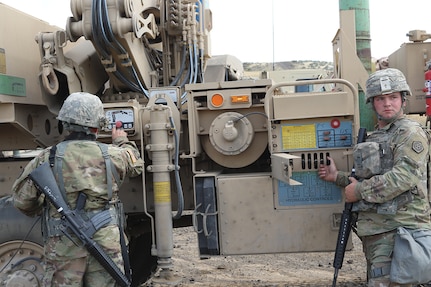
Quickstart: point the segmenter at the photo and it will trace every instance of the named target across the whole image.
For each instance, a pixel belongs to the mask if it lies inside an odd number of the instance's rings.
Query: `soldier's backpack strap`
[[[64,157],[66,148],[69,143],[69,141],[63,141],[54,146],[50,149],[50,153],[49,158],[50,165],[53,169],[53,172],[58,182],[58,184],[64,200],[68,203],[67,199],[65,189],[64,179],[62,170],[63,162]]]
[[[105,161],[108,193],[109,200],[113,199],[112,198],[112,175],[119,188],[120,185],[120,178],[118,173],[112,161],[108,152],[108,145],[103,143],[97,142],[98,145],[101,151]],[[124,215],[122,203],[119,200],[116,204],[117,213],[119,218],[118,219],[118,224],[120,236],[120,242],[122,254],[124,265],[125,274],[131,281],[131,272],[130,263],[125,240],[124,235],[124,222],[123,213]]]
[[[65,151],[69,141],[64,141],[51,148],[49,158],[50,164],[58,181],[61,192],[67,203],[66,197],[62,167]],[[96,142],[100,149],[105,162],[107,183],[108,201],[111,201],[112,197],[113,189],[112,176],[114,179],[119,187],[120,185],[120,177],[110,157],[108,150],[109,146],[107,144]],[[120,242],[122,250],[122,255],[124,264],[125,274],[131,280],[130,263],[124,236],[124,223],[122,205],[121,201],[116,203],[118,225],[120,232]],[[102,211],[96,218],[101,218],[105,221],[104,211]],[[99,225],[98,224],[96,231],[100,228],[107,225],[104,223]],[[52,230],[56,229],[54,226]]]
[[[68,141],[58,143],[57,145],[51,147],[48,160],[51,167],[53,171],[54,175],[58,182],[59,188],[62,196],[66,203],[68,202],[67,199],[64,184],[62,169],[64,154]],[[49,215],[49,206],[50,205],[46,204],[46,208],[43,209],[42,226],[42,234],[45,240],[50,237],[54,236],[58,236],[64,234],[64,232],[60,230],[59,224],[53,224],[56,222],[62,223],[60,219],[51,218]]]
[[[102,153],[102,155],[105,161],[106,171],[107,183],[108,195],[108,199],[111,200],[112,198],[112,186],[113,188],[112,180],[112,176],[113,176],[118,186],[120,185],[120,180],[119,175],[112,161],[108,152],[108,145],[103,143],[97,142],[98,145]]]
[[[59,143],[55,146],[51,148],[49,158],[50,164],[54,169],[53,171],[58,181],[59,186],[64,198],[66,199],[65,194],[64,184],[64,180],[62,170],[63,161],[66,148],[70,141],[64,141]],[[113,176],[118,186],[120,183],[120,178],[118,173],[110,158],[108,151],[108,146],[109,145],[97,142],[98,145],[102,153],[102,155],[105,161],[107,177],[107,184],[108,200],[110,201],[112,198],[112,186],[113,188],[112,180],[112,176]]]
[[[63,141],[54,146],[50,149],[49,160],[50,165],[53,169],[53,172],[57,180],[59,188],[64,200],[67,202],[64,179],[62,170],[65,151],[70,141]],[[116,216],[112,217],[109,210],[99,211],[98,214],[86,214],[83,210],[85,203],[85,199],[79,208],[78,206],[78,202],[81,197],[86,195],[80,194],[77,201],[77,212],[86,220],[90,220],[95,230],[89,235],[91,238],[95,231],[109,224],[118,224],[121,219]],[[108,146],[103,144],[98,143],[106,163],[109,202],[112,198],[112,175],[113,175],[118,184],[118,173],[109,157],[108,150]],[[53,236],[61,235],[61,233],[52,231],[58,230],[63,221],[50,218],[47,213],[45,216],[48,228],[47,233],[48,237]],[[44,212],[48,212],[47,208]],[[118,214],[118,210],[114,213]]]

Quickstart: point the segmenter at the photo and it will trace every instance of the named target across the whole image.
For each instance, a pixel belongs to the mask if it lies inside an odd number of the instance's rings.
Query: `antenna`
[[[272,0],[272,51],[273,57],[272,70],[275,71],[275,41],[274,24],[274,0]]]

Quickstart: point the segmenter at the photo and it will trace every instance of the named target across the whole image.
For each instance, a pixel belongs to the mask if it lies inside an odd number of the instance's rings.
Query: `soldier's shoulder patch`
[[[133,164],[137,161],[137,160],[133,152],[129,150],[126,150]]]
[[[413,141],[412,146],[412,150],[416,152],[417,153],[422,153],[420,152],[424,151],[424,147],[422,143],[423,142],[417,141]]]

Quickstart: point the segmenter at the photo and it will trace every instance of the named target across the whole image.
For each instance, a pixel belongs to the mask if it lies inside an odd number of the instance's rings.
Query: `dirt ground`
[[[302,286],[332,286],[334,270],[332,266],[334,252],[256,255],[238,256],[220,256],[200,260],[197,242],[197,236],[191,228],[176,228],[174,235],[173,278],[171,282],[166,282],[160,277],[156,277],[142,286],[154,287],[165,286],[195,287],[199,286],[216,287],[279,287]],[[353,241],[354,250],[346,252],[343,265],[338,275],[337,286],[349,287],[366,286],[366,265],[360,241],[354,234]]]

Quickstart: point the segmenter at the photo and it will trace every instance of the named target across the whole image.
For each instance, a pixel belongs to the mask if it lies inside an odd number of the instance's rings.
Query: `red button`
[[[334,128],[339,128],[340,126],[340,121],[337,119],[333,119],[331,122],[331,127]]]

